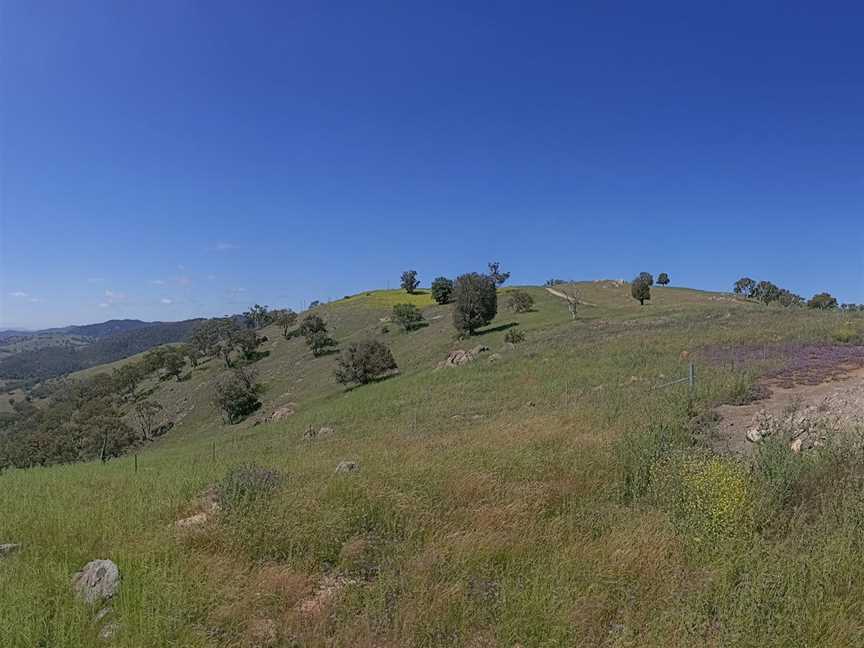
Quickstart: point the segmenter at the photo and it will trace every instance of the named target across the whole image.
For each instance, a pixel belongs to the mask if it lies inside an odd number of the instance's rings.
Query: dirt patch
[[[717,449],[748,455],[762,438],[775,434],[782,434],[795,452],[823,444],[831,435],[847,427],[864,424],[864,368],[851,369],[842,365],[830,367],[821,364],[822,360],[817,356],[818,364],[791,374],[782,373],[761,383],[770,390],[770,397],[744,406],[725,405],[716,409],[721,418],[717,428],[714,443]],[[810,382],[796,384],[792,378],[803,377],[808,381],[814,381],[816,376],[822,376],[822,381],[817,384]]]

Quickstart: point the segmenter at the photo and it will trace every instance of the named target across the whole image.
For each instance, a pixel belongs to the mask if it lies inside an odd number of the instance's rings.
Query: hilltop
[[[227,425],[213,403],[214,388],[229,372],[217,356],[183,368],[178,380],[150,375],[134,388],[137,394],[157,402],[171,429],[149,445],[110,461],[8,471],[0,476],[0,542],[20,542],[23,548],[1,564],[0,607],[12,622],[0,629],[0,645],[93,646],[98,629],[92,611],[69,595],[70,575],[94,558],[112,558],[124,577],[111,614],[120,629],[114,643],[131,646],[591,646],[797,645],[824,640],[824,610],[831,610],[831,645],[856,645],[861,638],[857,609],[863,573],[854,539],[863,488],[842,428],[795,453],[780,418],[764,442],[729,448],[723,435],[744,435],[719,426],[718,408],[753,404],[800,381],[838,379],[844,388],[855,386],[864,320],[860,314],[768,306],[730,294],[657,286],[644,307],[632,298],[627,283],[579,282],[575,321],[564,299],[541,287],[520,287],[533,298],[533,309],[516,314],[503,308],[513,288],[500,288],[498,316],[474,336],[460,340],[452,326],[452,305],[436,305],[428,292],[369,291],[315,307],[340,349],[368,337],[386,343],[398,365],[400,375],[349,389],[333,380],[339,353],[314,357],[300,335],[286,339],[275,323],[262,328],[253,367],[263,388],[260,408],[235,425]],[[393,305],[411,302],[422,311],[426,326],[405,333],[390,321]],[[439,368],[454,349],[469,350],[488,346],[463,367]],[[104,371],[92,367],[69,378],[85,383]],[[104,368],[112,371],[143,359],[139,354]],[[686,377],[693,362],[697,381],[658,387]],[[524,341],[505,342],[512,330],[524,333]],[[133,400],[120,413],[130,418]]]

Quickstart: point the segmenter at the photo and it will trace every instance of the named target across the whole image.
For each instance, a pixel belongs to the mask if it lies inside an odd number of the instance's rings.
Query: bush
[[[221,412],[224,421],[233,424],[242,420],[262,406],[258,396],[261,390],[261,386],[256,380],[256,375],[254,371],[247,368],[241,367],[232,370],[229,375],[218,381],[215,388],[214,403]]]
[[[393,306],[392,315],[392,320],[398,324],[404,331],[409,331],[414,330],[420,327],[424,321],[422,314],[418,310],[416,306],[412,304],[397,304]]]
[[[308,337],[313,334],[319,332],[326,332],[327,329],[326,324],[320,316],[313,314],[309,314],[302,320],[298,330],[300,334],[305,337]]]
[[[389,348],[381,342],[376,340],[365,340],[348,345],[337,360],[336,379],[341,384],[366,384],[398,370],[397,365]]]
[[[451,300],[453,289],[453,281],[443,276],[435,279],[431,285],[431,293],[434,300],[441,305],[447,304]]]
[[[525,333],[515,328],[510,328],[505,335],[504,340],[507,343],[514,344],[518,344],[525,341],[526,337]]]
[[[337,346],[337,342],[325,332],[321,331],[317,331],[306,337],[306,342],[315,357],[323,355]]]
[[[455,303],[453,323],[456,329],[463,333],[473,334],[475,330],[490,323],[497,313],[497,292],[494,280],[488,276],[475,273],[470,273],[459,276],[454,284],[453,298]]]
[[[510,292],[507,302],[507,308],[517,313],[523,313],[531,311],[533,309],[534,301],[532,296],[524,290],[514,290]]]
[[[847,323],[840,326],[832,331],[831,336],[834,341],[843,344],[852,344],[857,345],[864,344],[864,336],[855,328],[851,324]]]
[[[273,494],[283,482],[283,475],[277,470],[262,467],[256,464],[252,463],[233,467],[229,471],[215,487],[221,504],[227,511],[239,510],[249,505],[262,500]]]

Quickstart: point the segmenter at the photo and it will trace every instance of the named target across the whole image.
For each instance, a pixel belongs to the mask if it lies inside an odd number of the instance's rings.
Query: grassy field
[[[313,359],[301,339],[285,341],[272,326],[256,371],[267,388],[261,414],[235,426],[224,426],[209,401],[213,382],[222,370],[215,359],[192,371],[188,381],[144,384],[178,422],[174,430],[146,452],[114,461],[7,472],[0,476],[0,542],[22,542],[22,551],[0,561],[0,646],[66,648],[100,645],[92,612],[70,595],[69,576],[93,558],[111,558],[120,566],[124,582],[113,607],[121,629],[110,645],[130,647],[373,646],[551,647],[556,646],[864,646],[864,480],[858,446],[831,447],[804,456],[770,443],[751,460],[713,454],[705,441],[712,407],[741,398],[756,377],[756,369],[699,363],[700,350],[708,346],[808,341],[830,343],[843,315],[759,306],[730,296],[677,288],[654,288],[650,304],[639,308],[626,287],[600,282],[582,285],[579,318],[572,322],[563,301],[540,288],[526,288],[536,300],[534,311],[517,315],[505,311],[475,339],[456,341],[448,307],[433,305],[427,293],[410,297],[425,313],[430,325],[413,333],[381,332],[393,304],[410,300],[393,290],[364,293],[319,307],[341,344],[370,335],[388,341],[402,372],[398,377],[347,391],[333,382],[334,356]],[[277,490],[221,511],[198,533],[178,533],[172,523],[196,510],[198,497],[234,467],[253,462],[281,473]],[[461,368],[434,370],[452,348],[491,347],[477,362]],[[657,390],[653,386],[686,375],[689,358],[697,362],[698,380],[693,394],[683,385]],[[257,424],[269,411],[293,402],[297,414],[280,422]],[[334,434],[311,442],[303,438],[308,427],[333,427]],[[503,337],[513,325],[526,334],[526,342],[510,348]],[[359,473],[334,474],[343,459],[360,463]]]

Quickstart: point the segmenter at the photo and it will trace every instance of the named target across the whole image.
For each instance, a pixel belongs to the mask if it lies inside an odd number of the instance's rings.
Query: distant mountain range
[[[4,330],[0,334],[0,379],[25,380],[43,380],[134,355],[163,344],[186,341],[202,319],[196,319],[177,322],[147,322],[139,320],[125,319],[86,325],[78,325],[32,331]]]

